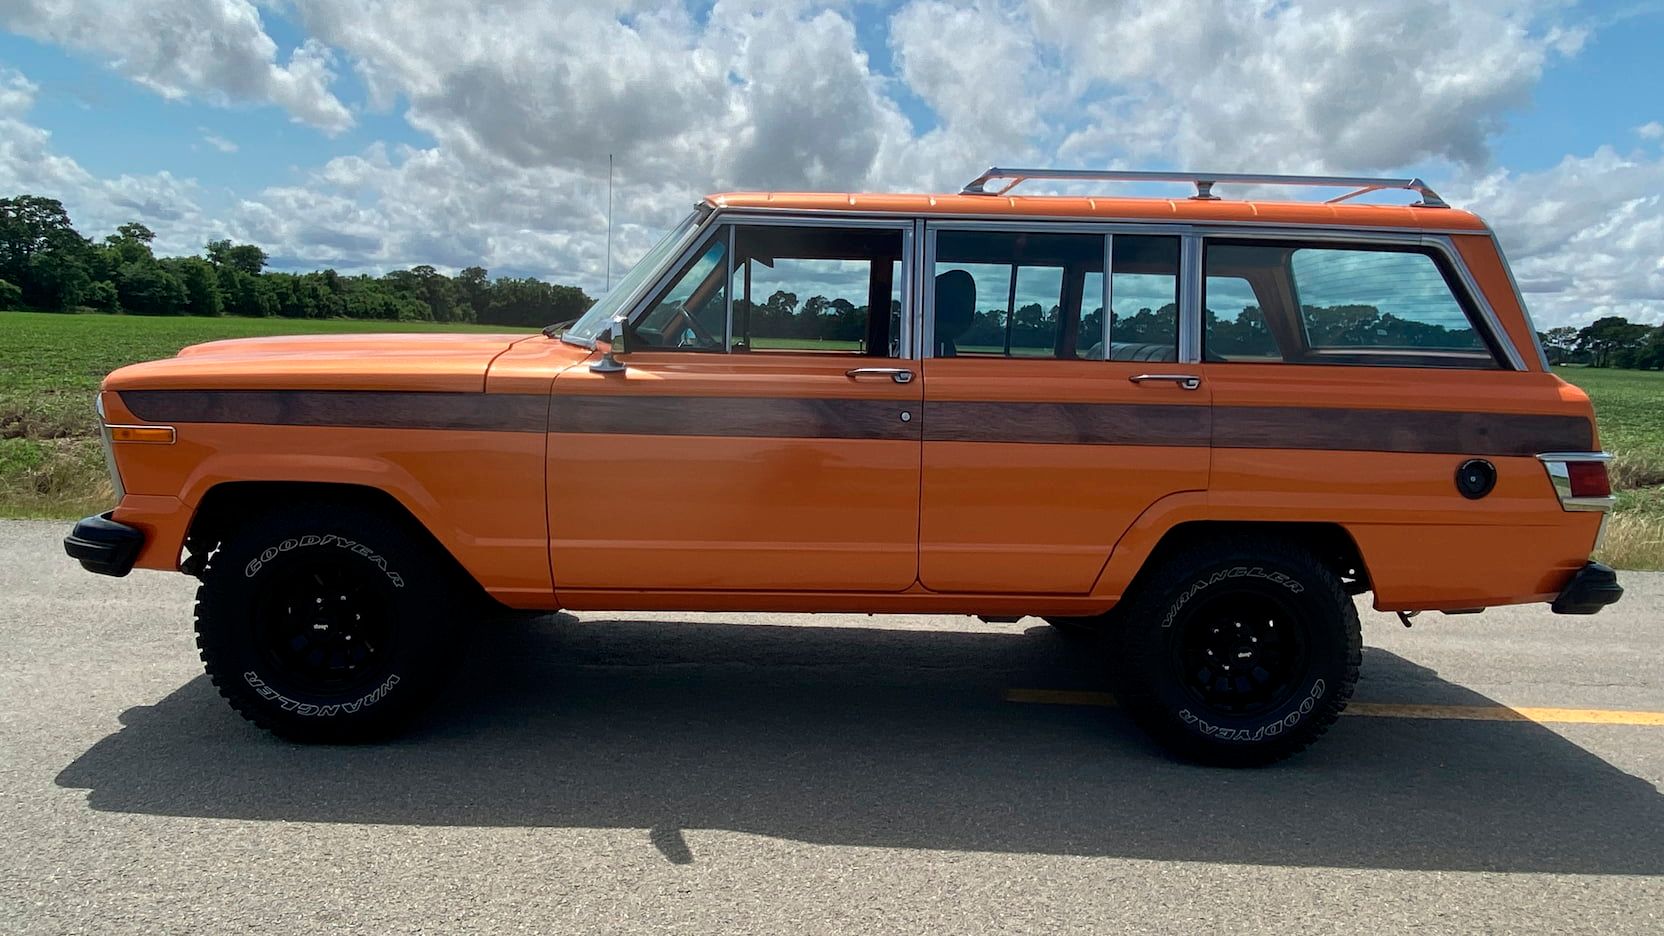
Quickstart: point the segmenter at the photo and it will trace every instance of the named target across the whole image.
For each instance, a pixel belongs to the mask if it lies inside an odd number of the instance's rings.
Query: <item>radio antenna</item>
[[[608,160],[607,216],[606,261],[605,267],[606,271],[606,290],[610,293],[611,285],[611,276],[610,272],[612,253],[611,249],[613,221],[612,205],[613,169],[613,154],[609,153]]]

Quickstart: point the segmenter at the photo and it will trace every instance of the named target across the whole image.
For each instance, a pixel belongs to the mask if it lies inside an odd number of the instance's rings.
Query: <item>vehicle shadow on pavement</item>
[[[309,747],[277,741],[238,719],[200,676],[156,703],[124,712],[121,729],[84,752],[56,778],[59,786],[87,789],[90,807],[103,811],[218,818],[426,825],[642,828],[670,862],[698,861],[679,830],[711,828],[826,844],[1353,868],[1664,874],[1664,795],[1537,724],[1345,718],[1315,747],[1285,764],[1253,772],[1200,768],[1166,759],[1117,710],[1003,702],[1005,688],[1103,688],[1088,646],[1040,627],[1006,633],[601,620],[558,614],[486,628],[461,676],[424,723],[398,742],[358,747]],[[1368,649],[1361,699],[1487,705],[1487,700],[1389,652]]]

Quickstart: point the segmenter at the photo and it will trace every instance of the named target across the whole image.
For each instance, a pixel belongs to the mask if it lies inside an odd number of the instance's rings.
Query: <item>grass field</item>
[[[505,331],[504,327],[344,320],[151,317],[0,312],[0,517],[73,518],[108,509],[112,495],[98,443],[93,395],[105,374],[128,363],[170,357],[187,345],[221,339],[278,335],[382,332]]]
[[[289,334],[406,331],[502,331],[500,327],[376,322],[230,318],[157,318],[0,312],[0,517],[73,518],[108,508],[111,494],[97,440],[93,394],[104,374],[128,363],[171,356],[185,345],[225,338]],[[1624,568],[1664,569],[1664,373],[1577,368],[1559,369],[1562,377],[1586,390],[1595,402],[1604,447],[1616,455],[1611,471],[1619,493],[1619,508],[1612,518],[1602,559]],[[775,346],[830,350],[840,342],[784,341]]]

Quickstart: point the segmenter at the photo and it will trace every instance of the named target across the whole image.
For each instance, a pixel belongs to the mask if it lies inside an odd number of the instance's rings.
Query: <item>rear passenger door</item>
[[[1090,592],[1118,538],[1143,511],[1167,494],[1206,490],[1209,470],[1210,392],[1197,365],[1180,363],[1181,237],[1075,226],[940,222],[926,227],[923,348],[925,408],[920,529],[920,582],[931,591],[1082,594]]]

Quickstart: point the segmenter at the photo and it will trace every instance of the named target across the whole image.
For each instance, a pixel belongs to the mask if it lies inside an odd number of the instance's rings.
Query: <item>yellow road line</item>
[[[1477,721],[1526,722],[1545,724],[1589,724],[1664,727],[1664,712],[1543,707],[1472,706],[1354,702],[1348,705],[1343,714],[1370,717]],[[1007,701],[1021,703],[1108,707],[1116,706],[1115,698],[1106,692],[1033,689],[1008,689],[1003,696]]]

